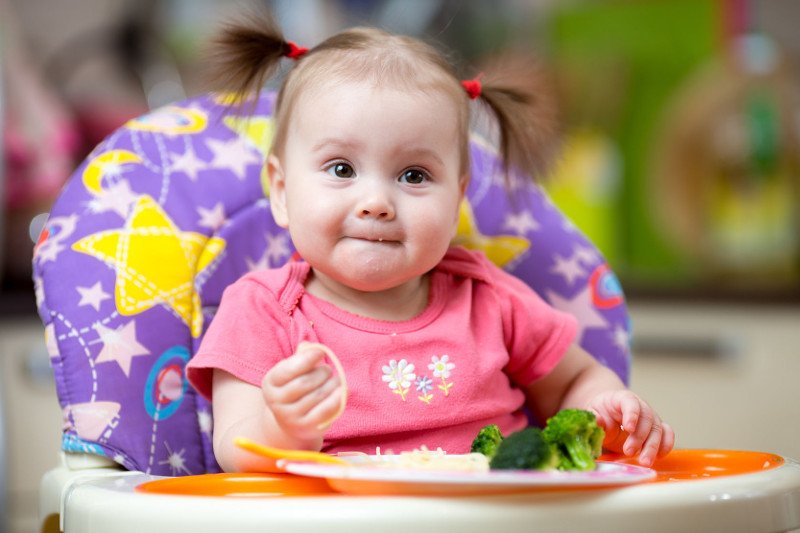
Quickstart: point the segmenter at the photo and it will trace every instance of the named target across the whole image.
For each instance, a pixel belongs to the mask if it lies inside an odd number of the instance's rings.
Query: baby
[[[527,426],[526,407],[541,421],[565,407],[593,410],[606,433],[605,448],[637,457],[644,466],[673,448],[674,432],[647,403],[625,387],[618,377],[575,344],[576,323],[573,317],[551,308],[524,283],[494,266],[482,254],[451,246],[469,177],[468,133],[472,98],[485,103],[496,114],[507,170],[534,175],[543,167],[547,115],[529,86],[497,82],[490,71],[479,81],[461,82],[438,51],[416,39],[367,28],[347,29],[308,51],[286,41],[271,19],[227,27],[219,42],[220,75],[226,89],[241,96],[258,91],[284,55],[296,60],[281,86],[275,108],[274,138],[268,160],[271,211],[278,225],[287,228],[302,261],[290,262],[281,268],[250,273],[229,287],[198,351],[187,367],[188,378],[201,394],[213,400],[215,456],[225,471],[270,471],[276,465],[233,445],[238,435],[274,447],[334,452],[441,448],[450,453],[465,453],[479,428],[494,422],[506,434]],[[328,349],[339,357],[344,375],[331,369]],[[345,374],[349,391],[345,409],[341,412]]]

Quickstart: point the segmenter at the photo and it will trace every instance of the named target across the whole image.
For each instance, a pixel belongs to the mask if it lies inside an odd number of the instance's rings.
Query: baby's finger
[[[639,407],[640,412],[637,418],[637,423],[634,430],[630,432],[623,449],[627,455],[632,455],[640,451],[645,441],[650,434],[656,421],[654,417],[653,411],[640,404]]]
[[[330,391],[326,397],[314,405],[302,418],[303,422],[307,424],[313,424],[317,429],[324,430],[331,425],[340,409],[341,398],[345,391],[342,385],[337,379],[337,386]]]
[[[269,379],[269,384],[276,387],[280,387],[285,385],[290,381],[298,376],[309,372],[323,360],[325,354],[321,350],[315,349],[302,349],[302,345],[295,354],[278,362],[265,376],[265,380]]]
[[[636,395],[627,391],[622,393],[622,397],[619,401],[619,409],[621,412],[621,425],[623,430],[632,434],[636,432],[639,426],[642,407],[642,402]]]
[[[646,438],[641,448],[639,455],[638,462],[644,466],[651,466],[655,459],[661,446],[663,435],[663,429],[662,425],[658,423],[654,423],[649,434]]]
[[[284,404],[291,404],[299,401],[325,384],[332,377],[332,369],[326,365],[313,368],[309,371],[296,377],[281,387],[276,387],[265,390],[265,398],[270,402],[276,402]]]
[[[675,441],[675,436],[674,431],[671,426],[667,423],[662,421],[662,434],[661,443],[658,452],[658,457],[662,457],[669,453],[673,449]]]
[[[289,432],[298,435],[318,435],[318,429],[313,420],[309,423],[309,412],[329,397],[333,392],[341,389],[339,378],[335,376],[293,403],[276,403],[268,404],[279,425]]]
[[[338,376],[332,376],[313,390],[309,390],[306,394],[293,403],[293,407],[298,417],[306,417],[313,408],[328,398],[333,391],[340,388],[341,384]]]

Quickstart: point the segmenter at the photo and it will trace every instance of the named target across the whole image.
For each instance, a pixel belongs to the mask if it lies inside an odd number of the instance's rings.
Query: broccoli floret
[[[495,470],[517,469],[534,470],[547,470],[556,468],[559,460],[557,452],[544,440],[542,429],[530,427],[514,433],[504,439],[497,448],[497,452],[490,461],[490,469]]]
[[[596,417],[592,412],[578,409],[565,409],[548,419],[542,434],[548,443],[557,449],[561,457],[557,469],[562,470],[575,470],[586,471],[595,469],[595,459],[601,454],[603,441],[605,434],[603,429],[597,425]]]
[[[472,443],[471,448],[471,452],[476,453],[480,453],[491,459],[495,455],[498,445],[503,441],[503,436],[498,426],[493,423],[482,428],[478,433]]]

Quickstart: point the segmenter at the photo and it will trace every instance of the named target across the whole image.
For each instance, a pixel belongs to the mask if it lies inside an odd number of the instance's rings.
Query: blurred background
[[[677,429],[680,446],[758,449],[800,458],[800,353],[800,71],[800,3],[795,0],[277,0],[268,2],[291,40],[310,46],[344,27],[364,23],[431,39],[450,51],[467,78],[486,55],[512,49],[535,55],[546,65],[557,87],[565,131],[563,154],[547,185],[552,198],[600,248],[619,277],[631,307],[634,358],[632,387],[648,398]],[[0,514],[11,531],[34,531],[38,478],[54,463],[60,439],[60,417],[34,301],[30,262],[33,246],[50,205],[70,173],[98,142],[126,121],[154,108],[202,91],[200,52],[218,23],[253,3],[222,0],[77,0],[59,3],[42,0],[0,0],[0,377]]]

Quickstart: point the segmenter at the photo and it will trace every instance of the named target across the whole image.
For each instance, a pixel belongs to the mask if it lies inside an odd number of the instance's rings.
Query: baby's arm
[[[323,361],[324,353],[318,349],[299,349],[297,353],[275,365],[264,377],[261,388],[246,383],[224,371],[216,370],[213,378],[214,453],[224,471],[275,471],[274,461],[262,458],[235,446],[234,439],[241,436],[269,446],[282,448],[320,450],[327,423],[337,413],[341,396],[340,380]]]
[[[599,363],[581,348],[573,344],[550,374],[532,383],[527,390],[528,406],[542,422],[563,408],[579,408],[593,411],[597,416],[598,422],[605,430],[604,448],[629,455],[639,454],[639,463],[650,466],[657,456],[662,456],[670,451],[674,444],[674,433],[670,426],[662,421],[657,413],[647,403],[625,387],[617,375]]]

